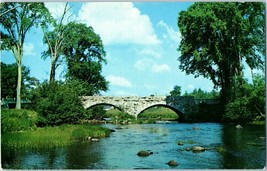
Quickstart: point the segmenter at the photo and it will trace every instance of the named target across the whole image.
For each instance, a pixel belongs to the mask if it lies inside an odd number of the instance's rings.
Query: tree
[[[2,28],[1,31],[1,36],[2,40],[1,45],[1,50],[11,50],[14,55],[18,67],[17,70],[18,74],[18,78],[16,90],[17,90],[16,95],[16,108],[19,109],[21,108],[21,95],[22,73],[22,69],[23,47],[26,35],[32,27],[37,26],[43,23],[46,19],[50,17],[49,11],[45,8],[44,3],[28,3],[6,2],[1,5],[1,12],[0,24]]]
[[[201,75],[212,80],[214,84],[215,88],[220,87],[221,89],[221,98],[223,105],[230,101],[229,100],[235,96],[235,91],[231,91],[231,87],[235,87],[235,82],[237,78],[243,75],[242,70],[243,70],[242,61],[244,59],[246,60],[251,68],[262,67],[264,63],[263,54],[265,32],[264,19],[264,3],[239,3],[235,2],[219,3],[209,2],[211,3],[195,3],[186,11],[181,11],[178,20],[178,26],[182,35],[181,43],[178,49],[182,53],[179,58],[180,64],[180,69],[188,74],[194,74],[196,78]]]
[[[10,64],[6,64],[2,62],[1,63],[1,94],[2,98],[15,98],[16,96],[16,89],[18,73],[17,72],[17,67],[18,67],[16,63]],[[33,88],[35,85],[36,87],[39,82],[36,78],[30,76],[30,71],[28,67],[22,66],[22,91],[21,96],[27,98],[30,96],[30,90],[31,92]]]
[[[170,95],[173,96],[180,96],[181,94],[181,86],[176,86],[178,85],[174,86],[174,88],[171,92],[170,90]]]
[[[239,88],[236,93],[236,98],[231,100],[226,106],[226,112],[223,118],[224,121],[229,122],[242,123],[242,122],[246,123],[252,121],[258,117],[265,117],[265,84],[264,77],[260,75],[256,75],[254,78],[254,85],[246,83],[248,82],[242,78],[238,78],[238,84]]]
[[[65,29],[65,39],[67,40],[64,44],[64,48],[63,53],[66,59],[67,63],[67,68],[68,68],[66,76],[69,81],[76,83],[81,83],[86,89],[86,91],[80,92],[80,95],[89,95],[98,94],[101,90],[106,92],[108,83],[105,79],[101,74],[102,68],[102,64],[106,62],[105,58],[105,53],[103,45],[101,39],[99,35],[95,34],[92,27],[88,27],[84,24],[72,22],[67,25]]]
[[[44,37],[44,43],[48,45],[48,50],[47,50],[42,53],[42,57],[45,58],[50,57],[51,59],[51,66],[50,73],[49,82],[51,82],[55,81],[55,76],[57,67],[61,64],[60,59],[60,58],[62,55],[63,48],[64,44],[64,31],[66,27],[67,26],[63,24],[63,22],[66,17],[67,12],[69,11],[70,7],[68,7],[68,3],[66,3],[65,6],[62,16],[58,19],[58,21],[53,20],[53,24],[54,30],[50,31],[46,30],[45,26],[43,29]],[[63,60],[62,58],[61,62]]]
[[[214,90],[213,90],[210,92],[203,91],[200,87],[199,89],[194,89],[191,93],[185,92],[183,96],[192,96],[197,99],[218,99],[219,97],[219,92],[217,92]]]

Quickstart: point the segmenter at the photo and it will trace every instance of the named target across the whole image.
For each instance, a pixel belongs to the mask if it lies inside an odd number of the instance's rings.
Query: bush
[[[253,84],[248,84],[246,80],[241,80],[236,90],[234,99],[227,104],[225,108],[225,114],[223,118],[224,122],[230,122],[239,123],[241,122],[246,123],[251,122],[257,118],[258,117],[265,117],[265,84],[264,77],[259,75],[256,75],[253,81]]]
[[[87,111],[82,107],[81,101],[76,91],[71,88],[66,84],[59,82],[54,82],[49,84],[45,82],[38,87],[34,92],[32,101],[33,101],[35,105],[35,110],[39,113],[38,122],[38,126],[53,125],[58,125],[66,123],[77,123],[80,119],[84,119]]]
[[[28,110],[8,109],[2,109],[1,114],[1,131],[2,135],[4,133],[10,132],[25,131],[30,129],[34,129],[36,128],[37,114],[36,112]]]

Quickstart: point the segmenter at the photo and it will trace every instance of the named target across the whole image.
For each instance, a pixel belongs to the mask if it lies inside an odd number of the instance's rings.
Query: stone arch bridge
[[[171,109],[176,112],[179,116],[179,120],[182,121],[183,119],[184,114],[187,113],[190,108],[195,105],[195,102],[193,97],[187,96],[179,96],[177,97],[165,96],[117,96],[119,97],[114,96],[83,96],[82,99],[82,103],[85,109],[90,108],[94,106],[103,104],[110,105],[111,105],[127,113],[136,117],[143,111],[154,106],[164,106]]]

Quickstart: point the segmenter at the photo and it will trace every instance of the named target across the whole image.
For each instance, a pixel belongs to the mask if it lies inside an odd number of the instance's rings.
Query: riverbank
[[[79,124],[75,125],[63,125],[59,126],[51,127],[36,128],[36,130],[28,131],[23,131],[7,133],[3,134],[2,136],[1,147],[27,148],[31,148],[35,149],[44,148],[48,148],[61,147],[69,145],[77,141],[88,141],[91,139],[88,137],[95,138],[101,138],[108,137],[111,132],[109,129],[100,127],[101,126],[86,124]]]

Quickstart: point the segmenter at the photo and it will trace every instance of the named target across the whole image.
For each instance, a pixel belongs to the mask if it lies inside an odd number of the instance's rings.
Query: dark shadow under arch
[[[122,112],[123,110],[117,106],[113,104],[107,103],[99,103],[95,104],[85,109],[87,110],[92,108],[96,106],[104,105],[113,106],[115,108],[116,108]]]
[[[154,104],[156,105],[152,105],[144,109],[139,113],[138,112],[137,119],[139,115],[146,110],[151,108],[159,106],[157,107],[165,107],[170,109],[176,113],[179,117],[178,120],[179,122],[183,122],[184,118],[184,114],[180,111],[173,107],[169,105],[159,104]]]

